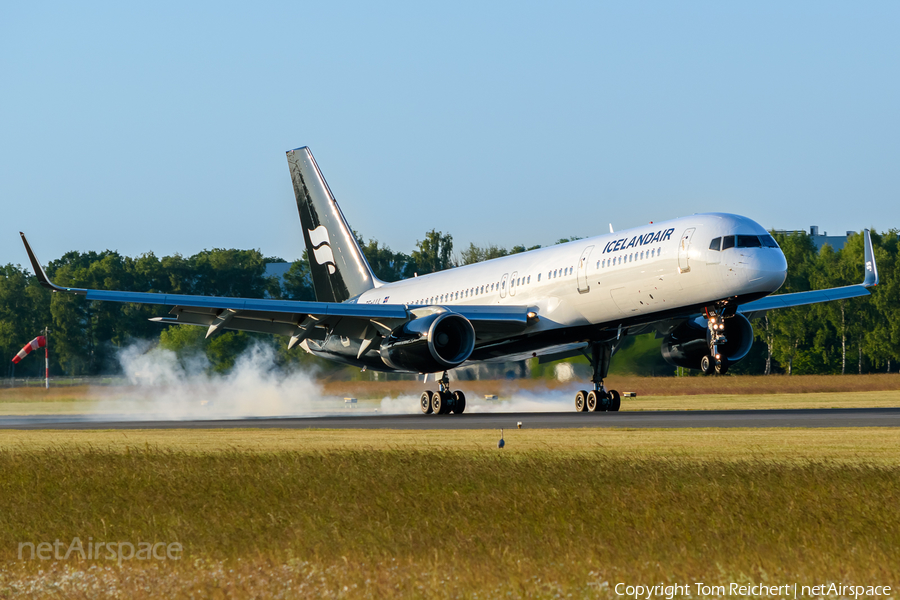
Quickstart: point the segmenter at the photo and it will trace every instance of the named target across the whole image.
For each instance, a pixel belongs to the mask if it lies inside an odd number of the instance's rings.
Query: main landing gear
[[[722,355],[720,346],[724,345],[727,341],[726,334],[726,317],[732,316],[735,311],[728,304],[724,308],[715,308],[712,313],[707,308],[706,313],[708,329],[709,353],[701,358],[700,369],[706,375],[713,373],[720,375],[726,374],[728,370],[728,359]]]
[[[460,391],[451,392],[449,386],[450,381],[447,372],[444,372],[442,377],[439,381],[440,388],[439,391],[426,391],[421,394],[420,401],[422,412],[426,414],[447,414],[451,413],[458,414],[462,414],[466,407],[466,399],[464,394]]]
[[[613,347],[610,342],[602,343],[592,343],[590,360],[592,368],[592,375],[593,391],[580,391],[576,394],[575,401],[576,412],[619,411],[621,399],[619,392],[615,390],[606,390],[603,384],[603,380],[608,373],[609,365]]]

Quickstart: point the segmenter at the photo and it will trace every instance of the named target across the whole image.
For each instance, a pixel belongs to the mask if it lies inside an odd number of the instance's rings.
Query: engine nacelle
[[[695,369],[699,369],[702,357],[709,353],[709,331],[704,317],[694,320],[688,321],[677,328],[664,339],[661,349],[663,358],[671,365]],[[750,352],[754,335],[749,319],[738,313],[725,320],[727,342],[717,347],[725,362],[732,364],[744,358]]]
[[[423,373],[432,373],[455,368],[468,359],[474,349],[475,341],[475,331],[470,321],[461,315],[451,312],[443,312],[415,318],[396,329],[381,343],[380,354],[383,361],[391,369]]]

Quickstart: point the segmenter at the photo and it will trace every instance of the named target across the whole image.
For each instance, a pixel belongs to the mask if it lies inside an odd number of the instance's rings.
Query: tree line
[[[51,374],[78,376],[117,372],[116,351],[136,341],[171,349],[183,357],[200,353],[214,371],[227,371],[253,340],[274,346],[278,362],[284,366],[315,360],[299,350],[288,352],[285,339],[231,331],[206,340],[204,327],[170,326],[150,322],[148,318],[165,315],[165,307],[92,301],[71,294],[52,294],[40,286],[31,272],[16,264],[0,266],[0,356],[9,358],[46,327],[50,328]],[[900,282],[898,275],[898,230],[872,234],[880,281],[872,296],[772,311],[753,322],[756,340],[750,355],[732,368],[735,373],[859,373],[896,370],[900,357]],[[130,258],[113,251],[70,252],[46,266],[47,273],[57,284],[69,287],[145,291],[180,294],[315,300],[306,253],[291,265],[283,279],[266,275],[266,263],[287,262],[277,257],[265,257],[259,250],[211,249],[186,258],[178,254],[159,258],[153,252]],[[520,245],[507,249],[491,244],[480,246],[473,244],[455,254],[451,234],[430,230],[410,253],[395,252],[375,239],[357,239],[377,278],[394,281],[539,248]],[[853,233],[839,252],[826,245],[818,252],[811,237],[803,233],[784,234],[773,232],[788,261],[788,277],[779,294],[859,283],[863,278],[863,235]],[[42,361],[22,361],[15,376],[35,376],[42,373]]]

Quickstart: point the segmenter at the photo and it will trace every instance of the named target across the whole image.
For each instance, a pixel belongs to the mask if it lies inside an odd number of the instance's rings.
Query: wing
[[[101,290],[62,287],[51,282],[33,252],[24,234],[20,233],[39,284],[55,292],[82,295],[91,300],[173,306],[168,316],[153,318],[155,322],[204,326],[208,327],[207,338],[218,331],[229,329],[291,336],[290,348],[323,328],[343,336],[366,337],[366,330],[371,326],[385,334],[412,318],[409,306],[394,304],[373,304],[291,301],[268,299],[257,299]],[[469,319],[479,337],[490,337],[522,331],[537,318],[533,310],[525,306],[453,306],[453,311]]]
[[[769,310],[781,308],[785,308],[870,295],[868,288],[878,285],[878,274],[869,230],[867,228],[864,232],[864,262],[865,274],[864,281],[860,284],[822,290],[817,290],[786,294],[772,295],[740,306],[737,310],[749,318],[755,317]]]

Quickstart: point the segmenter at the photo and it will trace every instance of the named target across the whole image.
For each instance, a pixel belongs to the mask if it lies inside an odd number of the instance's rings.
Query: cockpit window
[[[712,240],[709,247],[710,250],[719,251],[720,249],[721,242],[721,238],[717,237]]]
[[[741,248],[745,248],[762,247],[758,236],[754,235],[737,235],[737,247]]]
[[[722,239],[722,250],[733,248],[735,245],[735,236],[724,236]]]
[[[774,248],[778,248],[778,244],[771,235],[766,234],[759,236],[761,242],[764,247]]]

